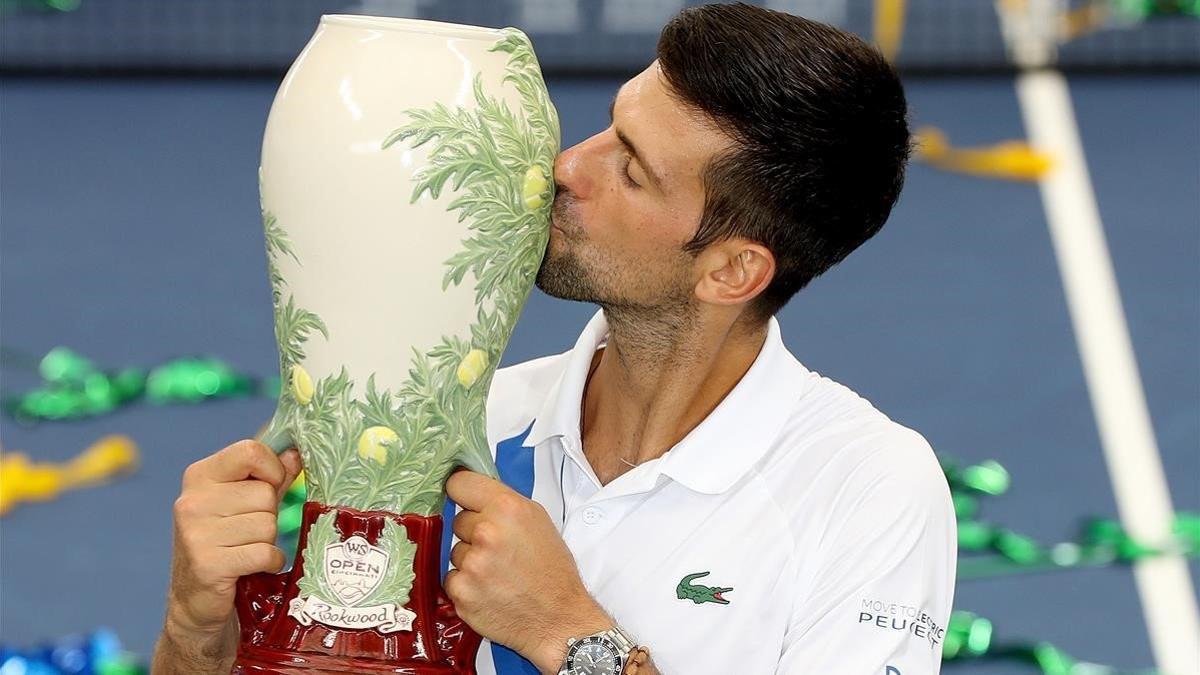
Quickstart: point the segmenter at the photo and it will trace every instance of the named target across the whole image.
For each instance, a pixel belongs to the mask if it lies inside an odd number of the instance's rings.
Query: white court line
[[[1066,79],[1056,70],[1042,70],[1019,73],[1016,86],[1027,130],[1034,147],[1053,155],[1056,165],[1039,184],[1100,437],[1121,520],[1127,532],[1136,540],[1152,544],[1167,541],[1171,535],[1172,505],[1143,390],[1096,201],[1079,137]],[[1135,562],[1133,571],[1158,669],[1168,675],[1200,675],[1200,618],[1185,558],[1173,555]]]

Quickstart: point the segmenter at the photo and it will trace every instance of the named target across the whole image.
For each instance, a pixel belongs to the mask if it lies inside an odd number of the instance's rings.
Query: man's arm
[[[943,641],[952,605],[957,555],[956,519],[948,486],[927,443],[914,437],[912,442],[898,440],[878,461],[865,463],[847,482],[832,510],[836,515],[820,549],[812,554],[819,562],[805,597],[795,601],[776,675],[802,675],[825,672],[900,673],[907,675],[936,675],[940,669]]]
[[[163,629],[155,649],[152,672],[156,675],[228,675],[235,657],[238,640],[238,623],[233,609],[237,578],[254,573],[279,571],[285,563],[285,554],[275,545],[278,503],[301,469],[299,454],[293,449],[278,456],[263,444],[252,440],[243,440],[189,466],[183,476],[181,493],[174,505],[174,539],[170,587]]]
[[[238,621],[232,614],[224,629],[213,633],[186,629],[180,626],[168,616],[155,647],[151,670],[156,675],[228,675],[232,668],[238,640]]]

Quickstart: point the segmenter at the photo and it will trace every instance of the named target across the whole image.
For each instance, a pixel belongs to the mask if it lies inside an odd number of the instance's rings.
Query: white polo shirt
[[[926,675],[939,673],[945,627],[951,613],[957,557],[956,521],[948,485],[931,447],[919,433],[893,421],[847,387],[807,369],[784,346],[777,320],[772,317],[764,346],[743,378],[698,426],[660,458],[641,464],[602,487],[581,448],[580,411],[584,384],[594,352],[607,341],[608,325],[598,310],[570,351],[497,370],[487,403],[488,433],[502,481],[546,507],[576,560],[586,588],[614,619],[650,650],[655,663],[668,675],[751,675],[766,674]],[[485,639],[476,662],[479,675],[537,674],[536,669],[513,651]],[[455,540],[448,525],[458,506],[447,502],[443,561]]]

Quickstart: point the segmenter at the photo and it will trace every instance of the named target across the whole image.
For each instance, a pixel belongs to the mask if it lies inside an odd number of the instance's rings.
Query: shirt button
[[[596,525],[603,517],[603,513],[599,508],[590,507],[584,510],[583,517],[584,522],[589,525]]]

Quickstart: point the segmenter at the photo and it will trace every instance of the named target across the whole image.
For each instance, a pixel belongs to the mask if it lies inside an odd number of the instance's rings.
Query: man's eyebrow
[[[619,140],[626,148],[629,152],[638,162],[646,172],[655,188],[661,191],[662,187],[662,181],[659,175],[638,151],[636,146],[624,132],[623,130],[615,128],[614,124],[614,130]],[[615,104],[619,90],[610,103],[609,111],[610,123],[613,122],[615,108]]]

